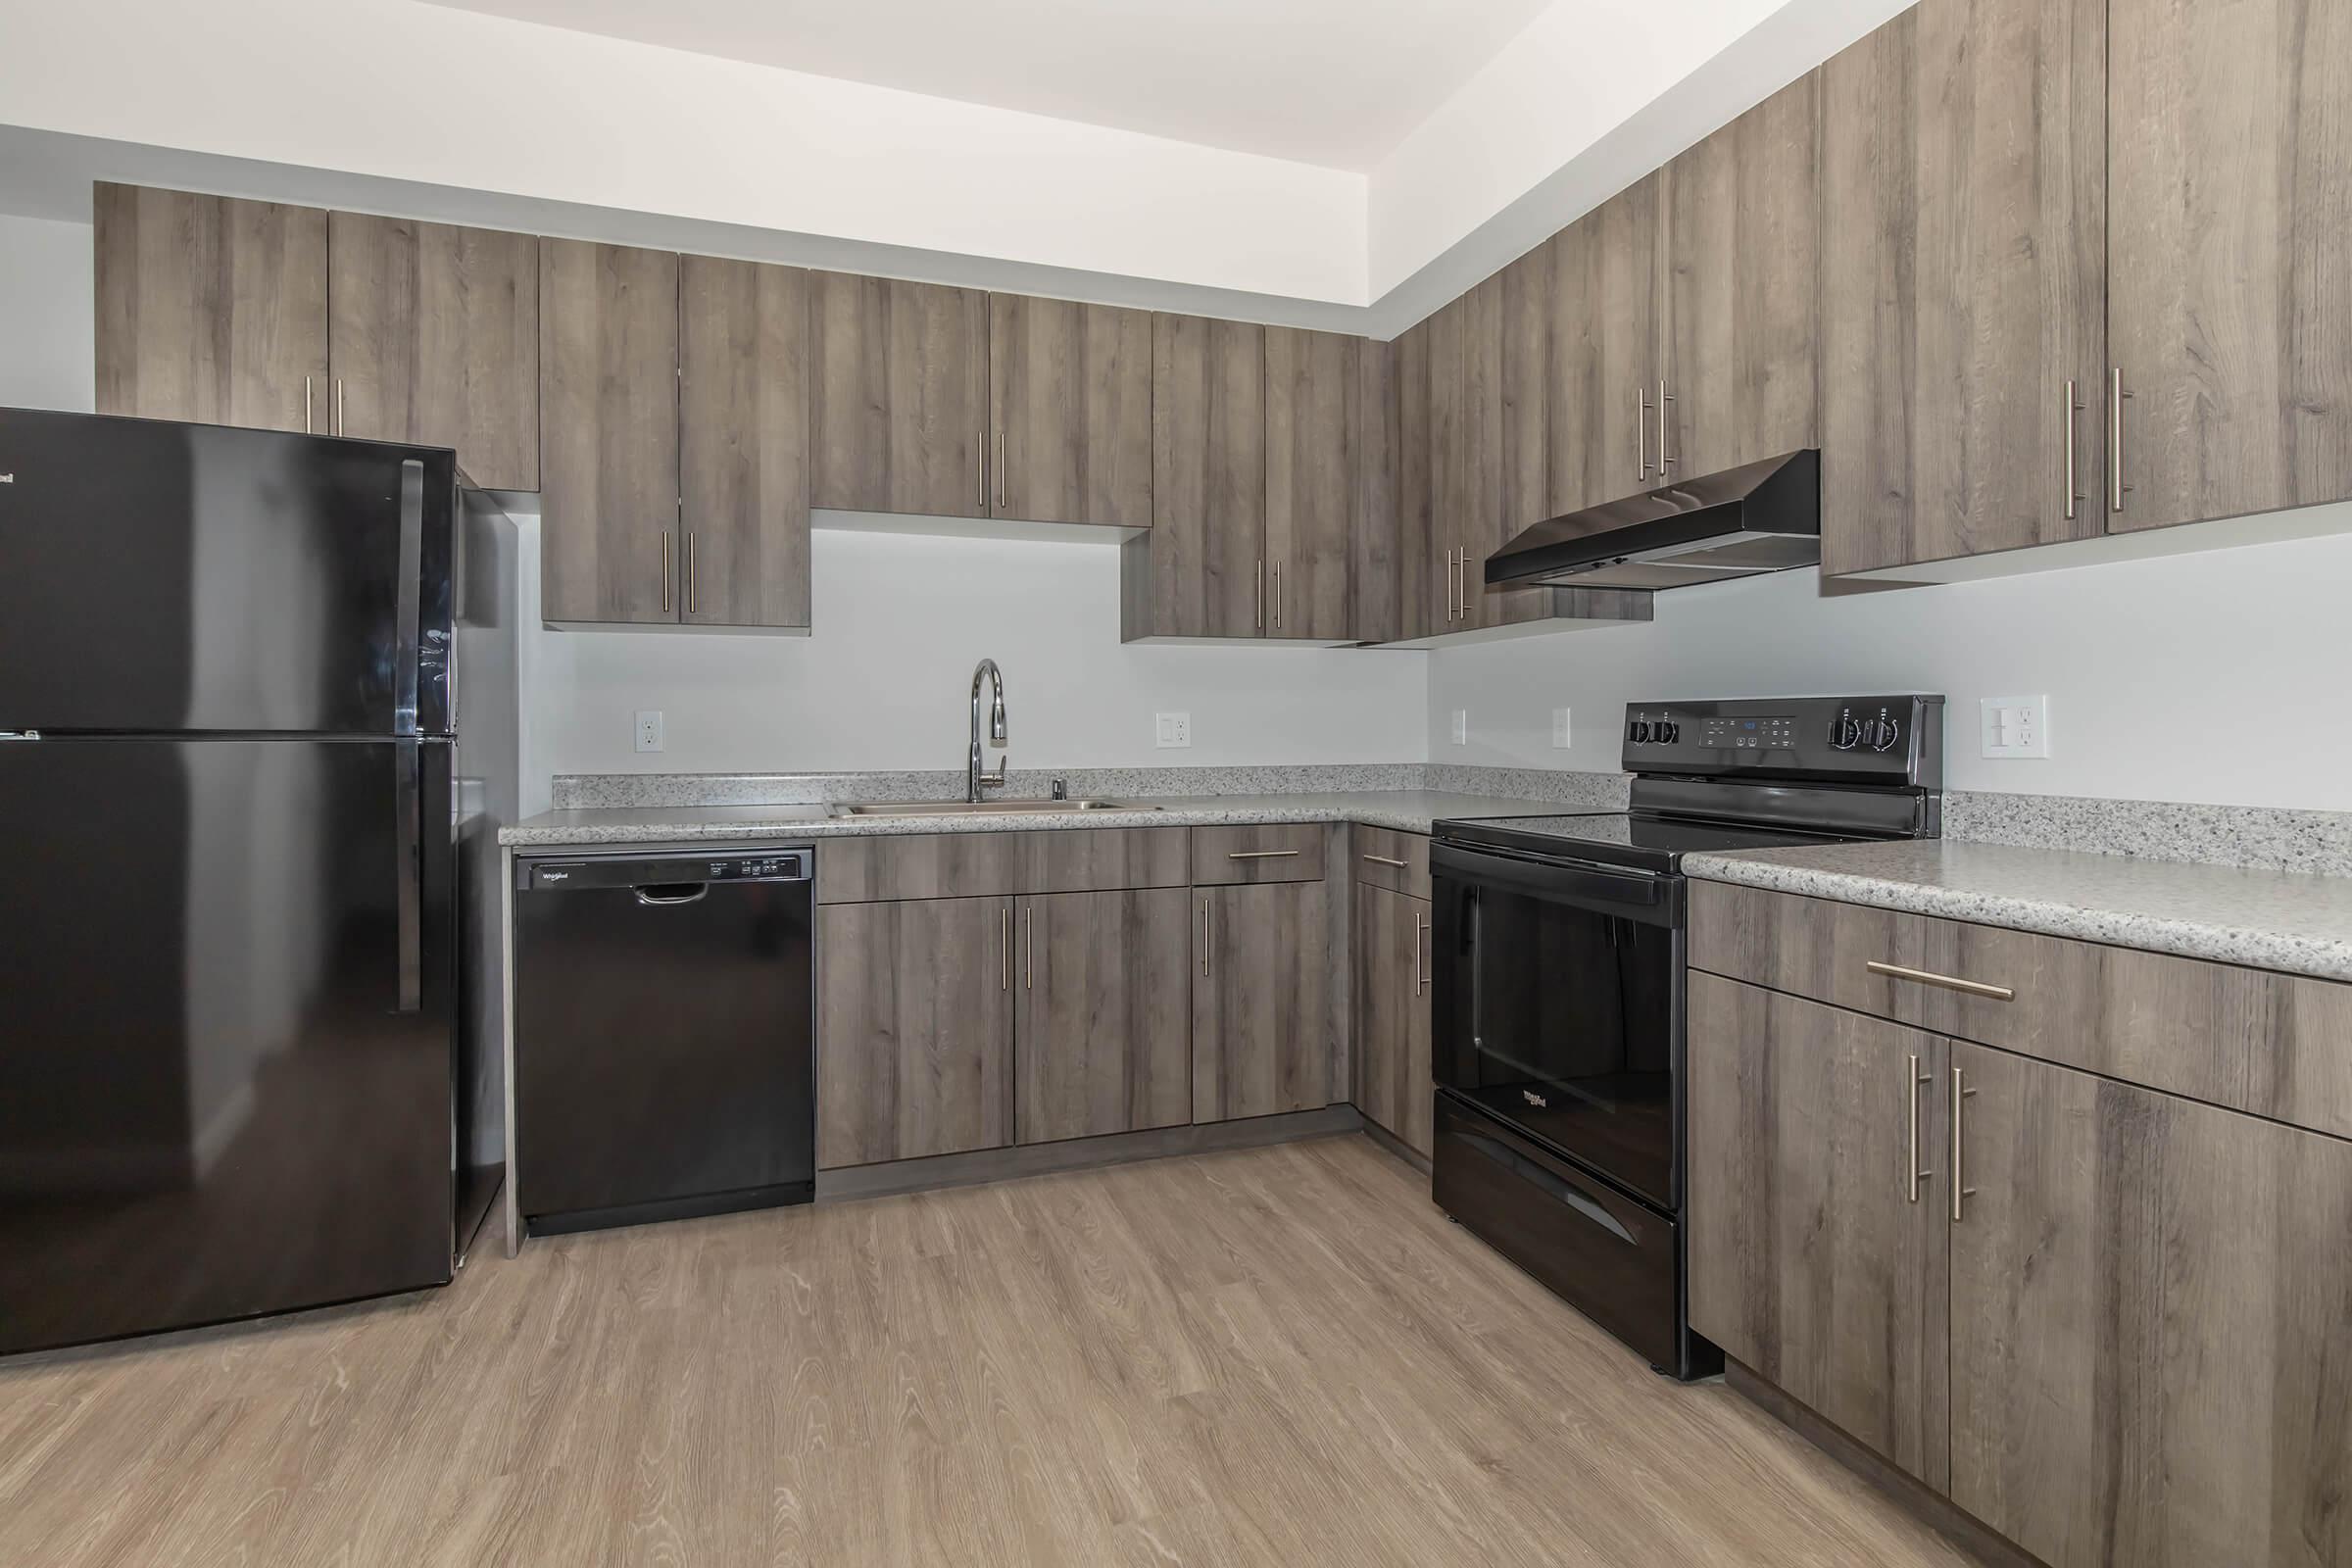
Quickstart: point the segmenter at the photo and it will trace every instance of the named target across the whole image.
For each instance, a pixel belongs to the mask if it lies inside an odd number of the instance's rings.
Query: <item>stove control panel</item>
[[[1621,758],[1626,770],[1642,774],[1698,777],[1745,776],[1941,787],[1943,697],[1900,693],[1889,696],[1723,700],[1629,704]]]

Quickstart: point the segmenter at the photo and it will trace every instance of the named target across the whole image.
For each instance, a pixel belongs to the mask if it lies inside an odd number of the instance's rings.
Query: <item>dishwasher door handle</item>
[[[657,884],[634,887],[631,891],[639,905],[659,907],[691,905],[704,899],[710,891],[710,884],[693,885],[690,891],[684,891],[681,884]]]

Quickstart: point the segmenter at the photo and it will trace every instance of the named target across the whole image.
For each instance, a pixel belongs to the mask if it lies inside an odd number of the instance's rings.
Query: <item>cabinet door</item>
[[[1397,427],[1395,557],[1398,578],[1396,637],[1417,640],[1451,629],[1453,580],[1432,512],[1431,341],[1434,318],[1409,328],[1393,343]]]
[[[1659,176],[1653,172],[1556,234],[1547,247],[1552,264],[1543,422],[1548,434],[1549,502],[1544,515],[1557,515],[1659,486],[1655,405],[1660,363]]]
[[[691,625],[807,629],[811,625],[808,432],[808,274],[799,269],[688,255],[680,261],[679,427],[682,528],[686,531],[681,618]]]
[[[1184,1124],[1191,1119],[1189,957],[1191,895],[1183,888],[1026,897],[1019,905],[1015,1125],[1017,1141],[1026,1144]]]
[[[1419,568],[1407,568],[1398,514],[1400,418],[1394,344],[1367,339],[1357,341],[1357,443],[1353,475],[1355,500],[1350,541],[1348,637],[1367,644],[1391,641],[1401,635],[1404,595],[1418,591]]]
[[[991,294],[990,315],[992,514],[1035,521],[1100,524],[1143,528],[1152,526],[1152,319],[1149,312],[1014,295]]]
[[[1192,1121],[1202,1123],[1321,1107],[1329,1102],[1331,973],[1326,932],[1326,883],[1303,881],[1194,889]]]
[[[329,328],[332,393],[323,426],[343,435],[454,448],[470,482],[490,489],[531,491],[540,487],[538,239],[530,235],[337,212],[329,217]]]
[[[1660,462],[1668,480],[1691,478],[1817,445],[1819,268],[1818,72],[1799,79],[1674,160],[1664,171],[1667,396],[1659,405]]]
[[[1349,562],[1353,541],[1361,411],[1357,338],[1335,333],[1270,326],[1265,331],[1267,510],[1265,527],[1267,636],[1334,640],[1348,637]]]
[[[2342,1354],[2352,1274],[2352,1144],[1976,1046],[1953,1044],[1950,1062],[1966,1089],[1955,1164],[1971,1194],[1950,1233],[1951,1497],[2052,1568],[2085,1564],[2352,1564],[2352,1523],[2342,1511],[2344,1478],[2352,1473],[2352,1366]]]
[[[98,182],[94,189],[96,408],[98,413],[298,431],[327,429],[327,214],[320,210]]]
[[[817,922],[817,1150],[821,1169],[1002,1147],[1012,1141],[1013,901],[993,898],[821,906]]]
[[[2127,530],[2339,501],[2352,496],[2352,236],[2342,184],[2352,162],[2352,8],[2323,0],[2245,0],[2214,5],[2176,0],[2111,0],[2108,323],[2111,362],[2124,375],[2122,477],[2131,487],[2107,526]]]
[[[978,291],[834,272],[809,274],[813,390],[810,430],[812,505],[826,509],[950,516],[985,516],[990,512],[986,461],[988,319],[986,295]]]
[[[1834,573],[1975,555],[2097,534],[2102,528],[2098,491],[2105,256],[2104,100],[2106,0],[1925,0],[1822,68],[1822,569]]]
[[[1357,1106],[1364,1116],[1424,1156],[1432,1154],[1433,1095],[1429,980],[1431,909],[1429,902],[1359,882],[1355,887],[1354,1021],[1357,1046]]]
[[[549,621],[575,623],[653,623],[678,620],[679,454],[677,413],[678,257],[670,253],[548,238],[540,242],[542,465],[542,611]]]
[[[1153,317],[1153,528],[1150,540],[1152,635],[1250,638],[1264,630],[1264,553],[1266,475],[1263,329],[1253,324],[1161,314]]]
[[[1692,1328],[1836,1425],[1931,1486],[1942,1486],[1946,1469],[1945,1269],[1948,1192],[1939,1139],[1943,1040],[1871,1018],[1693,971],[1689,977],[1687,1125],[1690,1307]]]
[[[1552,612],[1552,594],[1544,588],[1490,592],[1485,588],[1485,561],[1515,530],[1505,528],[1503,506],[1503,276],[1498,273],[1472,288],[1431,318],[1429,348],[1430,507],[1433,572],[1452,578],[1449,617],[1439,621],[1436,631],[1468,630],[1543,618]]]

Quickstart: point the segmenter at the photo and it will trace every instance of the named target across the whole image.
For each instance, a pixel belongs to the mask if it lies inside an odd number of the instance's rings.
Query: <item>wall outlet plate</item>
[[[637,710],[634,715],[634,750],[639,753],[661,753],[664,746],[664,716],[662,710]]]
[[[1155,744],[1158,748],[1189,748],[1191,743],[1190,712],[1159,712],[1154,714]]]
[[[2047,759],[2050,755],[2050,707],[2047,695],[2031,695],[1981,699],[1981,756],[1989,759]]]
[[[1566,750],[1572,747],[1571,708],[1560,707],[1552,710],[1551,745],[1555,749]]]
[[[1450,729],[1451,741],[1453,745],[1466,745],[1468,733],[1467,709],[1454,709],[1451,713]]]

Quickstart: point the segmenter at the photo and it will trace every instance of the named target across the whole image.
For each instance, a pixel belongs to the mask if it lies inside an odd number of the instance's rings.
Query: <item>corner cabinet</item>
[[[1432,913],[1431,901],[1359,880],[1353,888],[1353,1005],[1355,1102],[1363,1115],[1425,1159],[1432,1155],[1434,1100],[1430,987]]]

